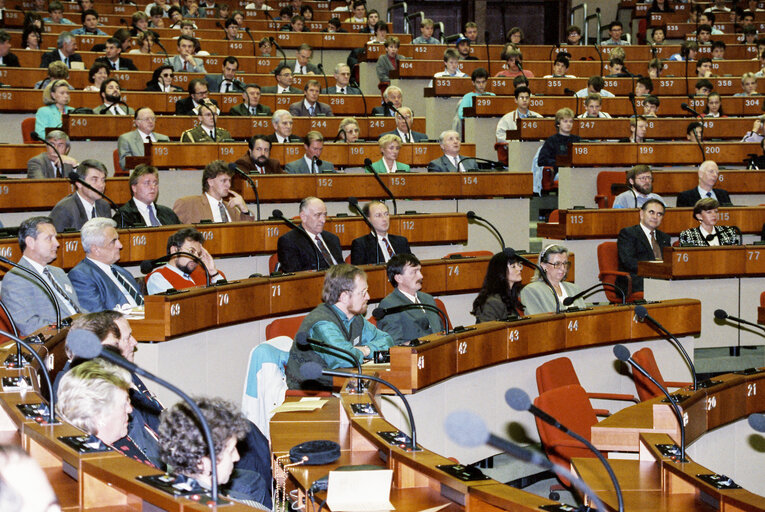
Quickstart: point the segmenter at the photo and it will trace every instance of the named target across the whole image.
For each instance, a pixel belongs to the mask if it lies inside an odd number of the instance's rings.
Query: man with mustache
[[[627,185],[633,190],[627,190],[616,196],[612,208],[639,208],[650,199],[656,199],[664,203],[664,200],[658,195],[652,192],[653,179],[651,167],[644,165],[637,165],[626,172],[626,179]]]
[[[249,150],[248,153],[234,162],[237,167],[249,174],[281,174],[285,173],[277,159],[270,158],[271,143],[264,135],[256,134],[251,137],[248,141]]]

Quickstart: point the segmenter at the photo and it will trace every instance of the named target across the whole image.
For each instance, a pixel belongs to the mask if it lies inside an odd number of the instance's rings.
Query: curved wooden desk
[[[589,167],[631,167],[637,164],[660,165],[687,165],[701,162],[702,160],[712,159],[719,164],[734,164],[743,166],[751,154],[759,155],[762,151],[759,144],[740,142],[703,142],[703,159],[701,149],[698,144],[687,142],[660,142],[658,143],[623,143],[573,144],[571,154],[558,159],[558,166]]]

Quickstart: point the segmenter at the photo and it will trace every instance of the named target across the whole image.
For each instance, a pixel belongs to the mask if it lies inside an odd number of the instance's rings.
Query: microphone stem
[[[363,212],[361,208],[359,208],[358,203],[349,203],[352,208],[361,216],[363,220],[372,231],[375,237],[375,245],[376,249],[375,253],[376,257],[376,264],[379,265],[380,263],[380,251],[379,244],[378,235],[376,230],[367,217]]]
[[[3,330],[0,330],[0,334],[9,338],[16,342],[17,346],[20,346],[26,349],[40,366],[40,371],[43,375],[49,392],[49,398],[48,402],[49,410],[48,420],[50,425],[54,425],[56,423],[55,418],[55,392],[46,366],[43,360],[37,352],[26,342],[17,336]],[[19,357],[19,362],[20,368],[23,368],[23,360]]]

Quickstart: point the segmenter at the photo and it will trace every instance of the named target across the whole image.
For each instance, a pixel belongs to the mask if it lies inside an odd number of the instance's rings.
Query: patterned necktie
[[[227,212],[225,206],[222,201],[219,201],[218,205],[220,213],[221,218],[221,222],[228,222],[228,217]]]
[[[65,301],[71,309],[77,313],[81,313],[81,310],[71,298],[54,278],[47,267],[43,269],[43,273],[49,281],[55,290]]]
[[[110,267],[113,274],[122,287],[124,288],[133,299],[138,306],[143,305],[144,301],[142,296],[138,292],[134,285],[131,285],[128,280],[119,273],[113,265]]]
[[[309,116],[314,116],[315,112],[315,106],[311,106],[310,108],[309,106]]]
[[[332,257],[325,246],[319,234],[315,235],[315,239],[322,255],[326,263],[330,266],[334,263]]]
[[[154,207],[153,203],[148,205],[148,210],[150,222],[150,225],[154,227],[155,226],[159,226],[161,225],[156,216],[154,212]]]
[[[656,231],[651,231],[651,244],[654,255],[654,259],[657,260],[662,260],[662,256],[661,249],[658,244],[656,239],[655,232]]]
[[[388,254],[388,259],[389,259],[395,254],[386,236],[383,239],[384,245]]]

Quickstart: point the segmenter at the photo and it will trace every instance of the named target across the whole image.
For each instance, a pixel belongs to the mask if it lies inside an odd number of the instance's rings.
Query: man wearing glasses
[[[207,83],[205,79],[193,79],[190,83],[188,89],[189,97],[176,102],[175,115],[199,115],[199,105],[210,102],[217,107],[217,102],[213,99],[208,98],[209,91]]]
[[[149,107],[141,107],[135,113],[134,123],[136,128],[135,130],[120,135],[118,139],[118,150],[120,166],[125,170],[126,164],[126,157],[130,156],[139,157],[145,156],[144,149],[144,143],[165,142],[171,141],[167,135],[154,132],[156,121],[155,113]]]
[[[637,165],[626,171],[626,183],[629,189],[617,196],[614,200],[612,208],[640,208],[650,199],[655,199],[664,203],[664,201],[659,195],[652,192],[653,177],[651,168],[646,165]]]
[[[618,267],[619,271],[630,273],[629,279],[625,276],[618,276],[615,283],[629,296],[632,292],[643,292],[643,278],[637,275],[638,261],[662,260],[662,249],[671,245],[670,236],[658,229],[663,219],[665,212],[664,204],[660,201],[652,198],[647,200],[643,205],[639,213],[640,221],[638,225],[623,228],[618,234],[617,245],[619,263]]]

